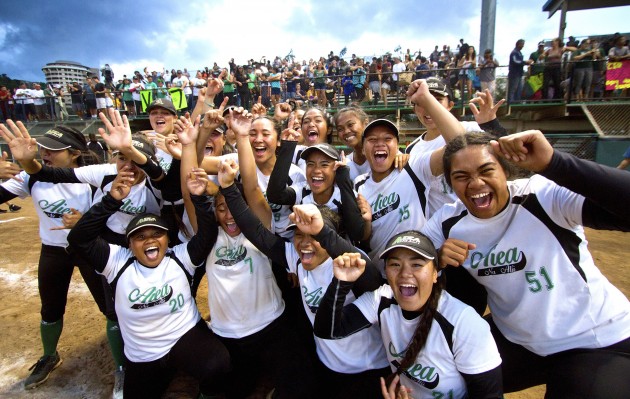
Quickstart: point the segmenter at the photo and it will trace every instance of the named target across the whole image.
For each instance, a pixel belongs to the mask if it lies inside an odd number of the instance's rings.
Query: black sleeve
[[[180,172],[181,168],[181,160],[173,159],[170,167],[163,179],[156,181],[151,181],[152,186],[161,191],[162,197],[165,201],[174,202],[178,201],[182,199],[181,182]]]
[[[218,233],[218,227],[216,221],[214,212],[212,210],[212,200],[207,196],[202,196],[190,195],[191,199],[194,205],[198,224],[198,231],[187,244],[187,250],[191,260],[194,265],[200,265],[208,256],[217,239]]]
[[[325,339],[341,339],[370,327],[371,323],[366,319],[358,308],[353,304],[344,305],[347,294],[352,289],[353,283],[341,281],[334,277],[321,301],[315,317],[313,333],[318,337]]]
[[[266,195],[269,202],[280,205],[295,205],[296,199],[295,191],[287,185],[292,158],[297,145],[297,141],[290,141],[282,140],[278,152],[276,162],[269,179]]]
[[[112,215],[118,211],[123,202],[115,199],[108,193],[102,199],[102,201],[93,205],[81,218],[70,232],[67,238],[70,246],[85,258],[90,260],[90,264],[99,272],[103,271],[108,261],[110,249],[108,242],[101,238],[100,234],[106,226],[107,219]]]
[[[244,235],[255,247],[272,260],[272,266],[277,265],[285,268],[284,273],[288,267],[285,252],[285,241],[268,230],[251,210],[244,200],[238,188],[234,184],[228,187],[220,189],[225,198],[226,202],[235,221]]]
[[[341,200],[340,215],[342,215],[344,227],[349,238],[353,241],[358,241],[362,240],[365,226],[365,222],[362,217],[353,191],[353,187],[348,166],[344,166],[337,169],[335,177],[335,184],[339,187]]]
[[[497,118],[490,121],[479,125],[481,129],[485,132],[489,133],[497,137],[502,137],[508,134],[507,130],[503,127]]]
[[[630,231],[630,186],[630,173],[614,168],[598,164],[594,162],[580,159],[570,154],[555,150],[549,166],[541,175],[574,192],[586,198],[582,211],[583,225],[591,228],[625,231]]]
[[[156,180],[163,176],[164,172],[159,163],[152,159],[147,156],[147,162],[143,164],[136,164],[139,168],[143,170],[148,177],[152,180]]]
[[[4,203],[13,199],[17,197],[18,196],[14,194],[5,189],[5,188],[0,186],[0,203]]]
[[[59,168],[42,165],[42,169],[36,173],[31,175],[39,181],[43,182],[58,183],[83,183],[79,181],[74,172],[74,168]]]
[[[478,374],[467,374],[461,373],[466,383],[469,399],[503,399],[502,372],[501,366],[496,367],[497,368]]]
[[[345,253],[359,252],[355,246],[348,241],[341,237],[332,229],[325,224],[323,229],[314,237],[333,259]],[[353,285],[352,290],[356,298],[365,292],[374,290],[381,285],[381,275],[377,267],[365,254],[361,253],[362,258],[366,261],[365,271]]]

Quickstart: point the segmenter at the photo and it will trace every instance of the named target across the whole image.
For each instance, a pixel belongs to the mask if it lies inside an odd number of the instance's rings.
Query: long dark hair
[[[489,149],[490,153],[494,154],[489,144],[491,140],[496,140],[496,137],[487,133],[480,132],[476,133],[469,133],[458,136],[447,144],[445,147],[443,159],[443,168],[445,180],[450,187],[452,187],[450,174],[452,169],[452,157],[458,152],[470,146],[485,146]],[[515,174],[515,168],[503,158],[495,155],[498,161],[508,178]]]
[[[318,111],[326,121],[326,142],[331,145],[333,140],[332,133],[334,123],[331,115],[327,111],[327,110],[319,106],[313,106],[308,108],[307,108],[302,118],[302,122],[304,119],[304,117],[309,111],[314,110]]]

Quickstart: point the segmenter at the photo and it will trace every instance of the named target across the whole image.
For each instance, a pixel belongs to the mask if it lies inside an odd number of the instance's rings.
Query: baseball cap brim
[[[330,145],[321,143],[316,145],[311,146],[304,149],[300,155],[300,158],[306,161],[309,156],[315,151],[319,151],[323,153],[330,158],[334,160],[339,160],[340,156],[339,152],[333,147]]]
[[[73,146],[61,142],[51,138],[42,136],[36,139],[38,145],[49,150],[62,150],[71,148]]]
[[[385,259],[386,255],[392,250],[398,248],[404,248],[412,251],[420,255],[425,258],[432,260],[436,257],[432,255],[428,253],[428,252],[414,246],[403,244],[405,243],[400,243],[388,247],[380,254],[379,258],[381,259]]]
[[[375,128],[381,126],[388,127],[394,134],[398,139],[399,135],[399,131],[396,125],[391,121],[387,119],[376,119],[368,124],[365,128],[363,132],[362,139],[364,141],[367,135]]]
[[[136,232],[141,229],[147,227],[152,227],[168,231],[168,227],[166,223],[163,219],[156,215],[150,214],[141,214],[134,217],[129,224],[127,228],[126,235],[127,239]]]

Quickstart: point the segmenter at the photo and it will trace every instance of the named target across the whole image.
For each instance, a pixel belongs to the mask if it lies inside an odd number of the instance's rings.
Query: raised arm
[[[230,128],[236,135],[240,174],[243,185],[244,195],[251,209],[254,213],[267,228],[271,228],[271,222],[272,214],[271,209],[259,186],[254,155],[249,139],[249,135],[251,127],[252,114],[242,108],[229,111],[228,124]]]
[[[279,148],[276,161],[270,177],[267,189],[267,199],[272,203],[282,205],[296,205],[296,194],[294,189],[287,185],[289,177],[289,173],[299,134],[299,133],[290,127],[282,132],[282,137],[281,144]]]
[[[430,94],[428,86],[425,80],[420,79],[412,82],[407,92],[407,96],[413,104],[418,104],[425,108],[427,112],[431,117],[440,131],[445,141],[448,143],[456,137],[465,133],[465,129],[453,115],[445,108],[440,104],[434,96]],[[442,158],[443,156],[443,149],[435,150],[431,158],[431,170],[434,176],[438,176],[443,174]]]
[[[217,239],[218,233],[218,228],[212,206],[212,201],[210,197],[206,195],[207,187],[210,183],[202,170],[196,169],[196,174],[195,171],[187,175],[186,183],[190,195],[190,199],[194,206],[197,225],[197,229],[196,233],[187,244],[187,249],[192,263],[199,266],[207,257]]]
[[[502,156],[516,165],[537,173],[576,193],[585,197],[582,213],[583,225],[594,228],[630,231],[630,208],[626,207],[630,200],[630,174],[624,171],[580,159],[572,155],[555,150],[540,131],[527,131],[500,138],[497,142],[491,142],[495,154]]]
[[[337,339],[344,338],[371,326],[372,324],[353,303],[344,306],[347,295],[353,287],[354,282],[364,273],[366,262],[359,253],[346,253],[333,260],[334,277],[321,301],[315,317],[314,328],[314,334],[318,337],[326,339]]]
[[[347,161],[342,151],[342,164],[336,165],[335,183],[340,191],[341,202],[340,211],[345,229],[349,238],[353,241],[362,241],[365,237],[365,221],[362,217],[353,189],[353,185],[350,176],[350,171],[345,162]]]

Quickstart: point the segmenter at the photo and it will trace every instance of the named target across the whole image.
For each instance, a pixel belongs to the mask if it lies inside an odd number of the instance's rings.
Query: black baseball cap
[[[430,93],[439,95],[445,97],[449,97],[449,99],[453,99],[452,93],[448,85],[443,82],[443,81],[435,77],[431,77],[426,80]]]
[[[387,119],[381,118],[383,119],[377,119],[369,123],[364,129],[362,137],[362,141],[365,141],[366,136],[376,127],[380,126],[384,126],[388,128],[396,136],[397,140],[399,136],[399,131],[396,125],[391,121]]]
[[[126,235],[127,239],[136,231],[145,227],[153,227],[168,231],[168,226],[164,220],[160,216],[153,214],[148,213],[144,213],[135,216],[130,222],[127,227],[126,231]]]
[[[74,128],[63,126],[58,126],[47,131],[43,136],[36,139],[39,146],[51,150],[62,150],[71,148],[83,151],[87,151],[87,145],[83,134]],[[81,141],[79,137],[83,137],[84,141]]]
[[[300,154],[300,158],[307,160],[308,156],[315,151],[319,151],[336,161],[340,161],[340,154],[338,150],[333,146],[327,143],[321,143],[308,147]]]
[[[154,146],[153,146],[145,139],[141,137],[134,136],[132,139],[132,146],[145,155],[149,159],[156,160],[155,150]],[[121,152],[117,150],[113,152],[113,155],[116,155]]]
[[[176,110],[171,100],[164,98],[160,98],[155,100],[148,106],[146,110],[147,114],[151,112],[152,110],[156,108],[160,108],[164,109],[168,111],[174,115],[178,115],[177,114]]]
[[[437,260],[437,252],[431,240],[419,232],[410,230],[398,234],[391,238],[382,252],[379,257],[382,259],[386,259],[389,252],[396,248],[405,248],[414,252],[428,259],[433,260]]]

